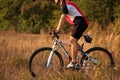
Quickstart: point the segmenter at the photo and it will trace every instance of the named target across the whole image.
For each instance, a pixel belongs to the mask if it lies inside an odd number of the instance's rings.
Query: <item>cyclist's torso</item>
[[[88,20],[87,19],[81,11],[76,5],[77,4],[71,3],[73,2],[65,1],[67,2],[63,2],[62,7],[62,12],[63,14],[67,14],[66,20],[71,24],[74,24],[74,22],[73,22],[76,16],[77,18],[79,16],[84,18],[86,23],[87,24],[88,24]]]

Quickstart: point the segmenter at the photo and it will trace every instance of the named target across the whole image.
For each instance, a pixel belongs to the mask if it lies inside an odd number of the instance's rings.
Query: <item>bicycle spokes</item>
[[[88,55],[86,56],[85,57],[82,64],[82,68],[90,68],[91,69],[97,66],[97,67],[101,65],[101,61],[99,59],[91,57],[91,56]]]
[[[46,68],[44,67],[50,67],[51,65],[51,64],[50,62],[48,66],[47,64],[47,59],[42,65],[42,67]]]
[[[98,59],[92,58],[91,60],[94,64],[96,66],[100,66],[101,65],[101,61]]]

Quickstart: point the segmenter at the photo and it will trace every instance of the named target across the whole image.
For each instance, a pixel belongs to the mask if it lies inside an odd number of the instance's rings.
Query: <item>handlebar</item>
[[[54,31],[53,31],[49,33],[54,39],[55,36],[58,40],[59,36],[58,34],[59,34],[55,29]]]

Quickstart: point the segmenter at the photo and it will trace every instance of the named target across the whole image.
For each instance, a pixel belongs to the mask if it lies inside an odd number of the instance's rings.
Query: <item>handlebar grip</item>
[[[49,33],[52,37],[56,37],[59,38],[58,33],[55,29],[54,31],[53,31]]]

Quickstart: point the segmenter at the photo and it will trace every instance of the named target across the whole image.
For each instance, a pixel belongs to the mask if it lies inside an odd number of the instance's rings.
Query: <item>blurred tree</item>
[[[0,0],[0,29],[5,30],[15,30],[21,32],[26,32],[39,33],[40,29],[48,30],[52,28],[57,25],[58,21],[59,18],[61,13],[60,9],[61,8],[54,4],[53,0],[4,0]],[[120,0],[90,0],[92,1],[86,0],[71,0],[69,1],[74,1],[80,8],[85,14],[88,18],[91,24],[93,22],[99,22],[97,23],[101,24],[103,29],[107,27],[102,26],[105,25],[106,25],[112,22],[116,21],[116,19],[120,18]]]
[[[76,1],[80,8],[82,9],[89,19],[90,22],[96,22],[97,21],[102,27],[103,29],[107,28],[104,26],[107,26],[110,22],[114,22],[117,18],[116,15],[117,17],[119,13],[120,15],[120,6],[119,8],[120,1],[118,0],[112,1],[114,0],[89,0],[91,1],[85,0],[73,0],[71,1]]]

